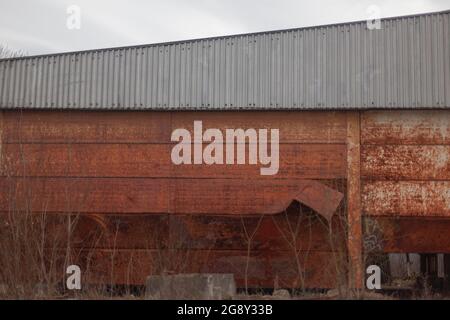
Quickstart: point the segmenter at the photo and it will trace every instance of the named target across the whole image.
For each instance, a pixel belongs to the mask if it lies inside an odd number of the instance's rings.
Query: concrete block
[[[236,286],[233,274],[180,274],[176,275],[153,275],[148,277],[146,283],[146,299],[186,299],[209,300],[217,300],[232,299],[236,293]]]
[[[289,291],[285,289],[276,289],[278,290],[274,290],[272,296],[277,299],[287,300],[291,299],[291,295]]]

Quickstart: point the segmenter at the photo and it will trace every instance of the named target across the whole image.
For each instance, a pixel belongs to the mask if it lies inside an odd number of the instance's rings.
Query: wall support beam
[[[363,267],[363,253],[361,203],[360,176],[360,113],[357,111],[347,113],[347,209],[348,237],[347,242],[349,265],[349,287],[359,289],[363,287],[364,276]]]

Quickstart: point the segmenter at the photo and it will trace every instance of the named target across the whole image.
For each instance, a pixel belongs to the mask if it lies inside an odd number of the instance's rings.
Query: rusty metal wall
[[[108,49],[5,60],[0,60],[0,108],[136,109],[205,109],[295,109],[408,108],[441,108],[450,106],[450,34],[449,11],[439,13],[384,19],[381,30],[368,30],[365,22],[359,22],[280,31],[123,48]]]
[[[362,145],[361,156],[362,200],[364,214],[371,216],[420,217],[450,217],[450,110],[432,110],[398,111],[372,111],[362,113],[361,141]]]
[[[305,270],[306,287],[321,288],[336,285],[336,251],[345,246],[350,258],[356,258],[360,251],[356,250],[358,234],[363,237],[364,253],[390,252],[450,253],[450,133],[450,110],[374,110],[359,112],[330,111],[223,112],[103,112],[26,110],[28,111],[2,111],[2,176],[0,182],[0,215],[16,210],[21,211],[45,212],[50,219],[75,213],[82,216],[81,224],[72,243],[74,250],[89,250],[92,243],[100,243],[99,248],[89,253],[89,264],[95,266],[99,282],[113,264],[115,279],[141,285],[152,271],[152,262],[149,250],[160,254],[177,248],[193,252],[190,259],[183,262],[189,272],[218,272],[235,273],[238,283],[243,283],[248,257],[248,231],[261,226],[252,241],[250,268],[250,286],[271,287],[276,275],[285,287],[298,287],[298,253],[308,258],[301,262],[301,270]],[[191,165],[175,168],[170,161],[170,134],[176,128],[186,128],[191,131],[193,120],[202,120],[205,127],[226,128],[280,128],[280,169],[278,175],[261,177],[258,168],[251,165],[231,166],[207,166]],[[315,205],[306,206],[316,213],[297,207],[285,211],[289,203],[300,201],[298,197],[305,188],[305,180],[313,180],[347,195],[347,202],[339,207],[330,224],[324,222],[316,204],[332,203],[333,198],[315,191]],[[336,240],[331,243],[330,230],[340,232]],[[350,224],[350,233],[341,232],[346,220]],[[356,224],[362,218],[364,228],[362,235]],[[50,229],[49,236],[63,234]],[[102,238],[90,237],[101,230]],[[128,278],[132,266],[132,280]]]
[[[282,111],[264,112],[125,112],[104,111],[100,112],[70,111],[13,110],[0,112],[2,149],[0,183],[0,221],[5,221],[13,213],[35,212],[44,214],[50,224],[45,233],[51,244],[62,250],[69,240],[74,258],[72,262],[91,272],[93,282],[143,285],[148,275],[168,270],[172,273],[234,273],[239,286],[267,288],[277,284],[282,287],[330,288],[336,284],[336,270],[340,263],[338,252],[344,252],[345,239],[342,221],[345,206],[339,204],[345,191],[346,164],[347,118],[345,112]],[[248,163],[239,165],[173,165],[170,152],[177,142],[171,142],[171,134],[175,128],[184,128],[193,133],[193,120],[201,120],[205,128],[217,128],[223,132],[227,128],[280,128],[280,170],[276,176],[260,176],[260,166]],[[77,224],[69,230],[61,220],[72,215]],[[244,158],[249,160],[249,147]]]

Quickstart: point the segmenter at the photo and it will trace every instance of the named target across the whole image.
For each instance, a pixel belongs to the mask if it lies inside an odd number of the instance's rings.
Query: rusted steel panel
[[[240,128],[244,129],[251,128],[257,129],[264,128],[280,130],[280,143],[345,143],[346,125],[345,114],[338,112],[266,112],[262,113],[248,112],[124,112],[85,112],[67,111],[63,112],[37,111],[27,111],[25,112],[5,112],[5,118],[4,141],[8,143],[15,142],[34,143],[160,143],[170,142],[172,130],[180,128],[192,129],[194,120],[203,120],[203,128],[214,128],[221,129],[230,128],[235,129]]]
[[[370,179],[384,179],[407,180],[450,180],[450,145],[442,146],[414,146],[408,145],[400,146],[396,145],[376,146],[371,146],[367,145],[362,148],[361,158],[362,156],[362,177]]]
[[[114,213],[145,213],[214,214],[275,214],[283,211],[294,201],[304,201],[309,206],[328,218],[335,211],[341,200],[342,194],[321,183],[309,180],[295,179],[262,180],[212,179],[107,178],[0,178],[0,211],[7,211],[11,209],[49,212]]]
[[[229,128],[253,128],[258,129],[263,128],[280,130],[280,142],[287,143],[345,143],[346,135],[346,120],[345,113],[341,112],[313,112],[309,111],[301,112],[294,112],[278,111],[276,112],[174,112],[172,115],[172,129],[185,128],[192,132],[194,120],[203,120],[203,128],[216,128],[222,130]]]
[[[444,110],[422,111],[371,111],[362,113],[362,128],[361,135],[364,145],[362,149],[362,173],[364,178],[362,195],[364,214],[378,225],[382,242],[382,249],[386,252],[448,252],[450,245],[444,238],[448,233],[448,222],[445,218],[450,216],[450,127],[450,111]]]
[[[307,180],[253,180],[252,182],[244,180],[220,179],[208,180],[204,179],[193,182],[188,179],[172,180],[172,194],[174,206],[170,209],[174,213],[194,213],[205,214],[212,213],[237,214],[272,214],[282,212],[294,201],[305,201],[307,205],[328,219],[337,208],[342,198],[342,194],[318,182]]]
[[[271,255],[267,255],[262,252],[251,252],[235,250],[163,250],[85,250],[80,252],[74,251],[72,262],[80,265],[83,270],[88,270],[85,274],[85,283],[103,283],[130,284],[143,285],[148,275],[166,273],[234,273],[238,287],[245,287],[246,282],[249,287],[265,288],[272,287],[277,283],[280,287],[301,288],[330,288],[335,286],[339,277],[345,276],[341,271],[341,261],[331,252],[301,252],[296,255],[289,251],[280,251]]]
[[[66,252],[64,239],[67,239],[67,214],[47,214],[45,220],[48,224],[46,251],[61,263],[79,264],[82,268],[84,283],[121,284],[144,284],[145,278],[151,274],[189,272],[221,272],[234,273],[239,286],[260,287],[273,287],[275,284],[282,287],[303,288],[333,288],[339,277],[345,277],[344,260],[342,217],[334,217],[332,231],[328,224],[306,207],[292,206],[287,213],[274,216],[244,217],[152,215],[83,215],[79,217],[72,216],[70,223],[74,227],[71,239],[71,257],[65,260]]]
[[[79,215],[59,214],[47,214],[44,221],[40,215],[33,216],[37,224],[45,226],[47,242],[44,246],[51,247],[56,244],[61,248],[65,248],[69,240],[71,248],[122,249],[190,249],[219,250],[261,250],[269,254],[273,251],[327,251],[344,252],[344,224],[343,217],[337,215],[333,220],[331,225],[308,208],[296,205],[290,207],[286,212],[277,215],[232,217],[228,216],[197,216],[157,214],[124,215],[86,214]],[[5,223],[9,220],[6,213],[0,216]],[[72,227],[68,228],[69,222]]]
[[[362,192],[364,214],[374,216],[399,216],[450,217],[450,181],[401,181],[397,182],[389,181],[366,181],[363,185],[363,194]]]
[[[169,242],[169,216],[165,214],[132,215],[120,214],[113,215],[105,214],[79,214],[57,213],[47,213],[44,220],[40,214],[34,214],[30,217],[30,221],[35,220],[37,225],[44,225],[46,234],[46,242],[45,247],[52,248],[56,243],[58,248],[85,248],[108,249],[157,249],[170,248]],[[5,221],[9,220],[8,215],[4,212],[0,217]],[[23,215],[28,214],[23,212],[16,212],[17,215]]]
[[[391,144],[399,144],[416,145],[425,144],[429,145],[442,144],[450,144],[450,110],[432,110],[426,111],[422,110],[409,110],[407,111],[370,111],[362,112],[361,134],[362,144],[376,144],[380,145]]]
[[[328,220],[328,222],[331,222],[332,218],[341,202],[343,198],[343,194],[332,188],[330,188],[318,182],[314,181],[305,181],[300,188],[295,194],[295,200],[311,208]]]
[[[171,133],[170,126],[170,113],[162,112],[96,112],[66,111],[62,112],[52,111],[34,111],[14,112],[4,112],[4,127],[3,138],[5,143],[15,142],[36,143],[102,143],[106,142],[117,143],[157,143],[170,142]]]
[[[0,211],[17,210],[26,210],[36,212],[44,212],[93,213],[156,213],[167,212],[170,195],[169,187],[170,179],[155,179],[151,178],[143,179],[117,178],[78,178],[74,179],[66,178],[0,178]]]
[[[169,246],[174,248],[246,250],[248,246],[252,250],[259,250],[267,252],[289,250],[298,251],[337,251],[344,250],[343,231],[343,224],[342,217],[336,216],[330,225],[311,210],[305,207],[293,206],[284,213],[270,216],[249,217],[209,216],[183,216],[173,215],[169,216],[170,226],[170,242]]]
[[[3,149],[5,161],[3,175],[14,176],[82,177],[135,177],[232,178],[278,179],[282,178],[331,179],[345,178],[346,164],[345,144],[280,144],[279,149],[279,172],[274,176],[260,176],[260,165],[215,165],[211,166],[203,165],[174,165],[171,160],[171,150],[173,145],[165,144],[18,144],[5,144]],[[245,150],[247,160],[249,150],[248,145]]]
[[[360,114],[357,112],[349,112],[347,115],[347,206],[348,228],[348,252],[350,264],[349,281],[349,285],[356,288],[361,288],[363,284],[362,239],[361,201],[360,178]]]
[[[393,253],[450,253],[450,219],[428,218],[424,217],[418,218],[400,218],[370,217],[377,225],[380,232],[379,236],[381,241],[383,251]]]
[[[168,262],[175,256],[185,269],[168,266],[166,270],[217,272],[232,272],[237,274],[238,282],[243,285],[242,269],[246,266],[250,249],[249,285],[272,287],[276,278],[281,286],[331,287],[335,280],[336,260],[345,261],[342,218],[334,214],[339,206],[345,190],[342,179],[346,174],[347,119],[345,113],[306,112],[301,114],[288,112],[270,113],[127,113],[63,113],[25,112],[21,114],[8,113],[4,137],[7,141],[3,154],[8,157],[8,170],[0,180],[0,211],[20,210],[50,213],[83,214],[71,239],[71,249],[86,249],[85,261],[98,273],[94,278],[105,283],[141,283],[150,272],[161,272],[161,261],[154,261],[155,257],[165,256]],[[203,128],[280,128],[281,145],[279,174],[273,178],[260,176],[258,168],[246,165],[228,169],[220,166],[172,166],[170,161],[171,131],[178,128],[191,128],[194,120],[203,120]],[[64,233],[65,228],[55,220],[47,233],[53,235]],[[116,251],[114,279],[110,277],[111,253]],[[194,251],[199,258],[188,259],[179,252]],[[305,209],[311,207],[305,212],[285,210],[293,207]],[[306,260],[307,267],[298,263],[297,258]],[[305,273],[305,280],[298,276],[299,269]],[[257,228],[249,243],[247,235]],[[10,173],[32,177],[10,177]],[[174,214],[189,214],[193,216],[180,216]],[[323,269],[330,264],[331,271]]]

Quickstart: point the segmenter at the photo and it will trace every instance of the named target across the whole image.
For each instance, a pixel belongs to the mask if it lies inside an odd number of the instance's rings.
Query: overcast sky
[[[279,29],[343,22],[368,19],[368,8],[373,5],[379,6],[382,17],[405,15],[450,9],[450,0],[305,0],[137,0],[0,0],[0,44],[5,45],[14,50],[23,50],[29,55],[151,43]],[[77,5],[80,9],[80,29],[68,29],[67,24],[68,17],[67,8],[72,5]]]

